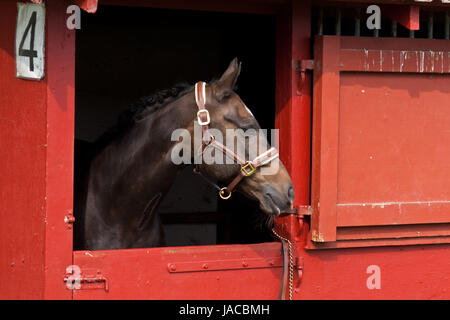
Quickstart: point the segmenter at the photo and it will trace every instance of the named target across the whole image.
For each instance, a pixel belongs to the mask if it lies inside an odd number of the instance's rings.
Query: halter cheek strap
[[[200,126],[202,126],[202,131],[203,135],[201,148],[203,153],[208,146],[212,146],[221,151],[226,155],[241,165],[240,172],[232,181],[228,186],[222,188],[218,187],[214,184],[219,189],[219,196],[223,199],[230,199],[232,192],[238,183],[245,177],[253,175],[258,167],[268,164],[279,156],[278,151],[273,147],[261,154],[251,161],[246,161],[240,158],[237,154],[215,139],[214,136],[210,135],[208,131],[211,118],[207,109],[206,108],[206,82],[197,82],[195,85],[195,99],[199,110],[197,113],[197,120]],[[201,173],[198,164],[194,170],[195,172]]]

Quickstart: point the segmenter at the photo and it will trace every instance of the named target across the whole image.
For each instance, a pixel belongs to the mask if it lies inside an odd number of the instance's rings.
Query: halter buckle
[[[210,122],[210,118],[209,111],[205,109],[202,109],[197,112],[197,118],[199,125],[204,126],[209,124]],[[201,118],[203,114],[204,115],[206,116],[206,120],[204,122]]]
[[[245,165],[241,166],[241,172],[247,177],[251,176],[256,170],[256,169],[253,165],[251,161],[247,161]]]

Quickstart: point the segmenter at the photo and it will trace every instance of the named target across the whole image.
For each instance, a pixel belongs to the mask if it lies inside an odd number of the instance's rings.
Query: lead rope
[[[290,240],[281,236],[273,229],[272,230],[273,234],[280,240],[285,242],[288,244],[289,262],[289,274],[288,278],[289,282],[289,300],[292,300],[293,292],[293,273],[294,265],[292,248],[292,244]],[[283,288],[284,290],[284,286],[282,286]]]

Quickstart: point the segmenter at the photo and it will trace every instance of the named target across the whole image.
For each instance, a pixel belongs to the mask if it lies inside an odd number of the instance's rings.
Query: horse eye
[[[224,93],[222,97],[221,101],[223,101],[231,97],[232,93],[231,91],[228,91]]]
[[[252,123],[249,123],[242,125],[241,128],[247,130],[251,129],[255,129],[256,131],[256,128],[254,124]]]
[[[253,118],[242,118],[236,113],[238,112],[229,112],[224,115],[224,119],[230,122],[235,124],[237,127],[245,130],[250,129],[257,129],[257,126]]]
[[[246,118],[240,118],[238,122],[238,126],[243,129],[256,129],[256,126],[253,120],[254,119]]]

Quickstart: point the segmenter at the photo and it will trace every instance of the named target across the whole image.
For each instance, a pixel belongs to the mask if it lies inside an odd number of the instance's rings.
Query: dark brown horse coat
[[[134,113],[131,122],[126,124],[126,130],[103,144],[94,157],[85,175],[83,195],[79,197],[76,207],[77,224],[75,230],[78,234],[78,245],[89,250],[147,247],[163,246],[164,240],[159,215],[156,210],[164,195],[168,192],[178,173],[185,165],[175,165],[171,158],[172,150],[179,142],[171,140],[172,131],[181,128],[188,129],[192,136],[198,111],[192,86],[141,99],[139,111]],[[207,104],[211,117],[210,127],[225,132],[226,129],[247,128],[260,128],[256,120],[239,97],[233,90],[240,71],[240,65],[235,58],[220,79],[207,86],[206,90]],[[251,198],[258,200],[262,211],[270,215],[277,215],[282,210],[288,209],[292,205],[294,194],[291,179],[280,161],[278,172],[272,176],[263,175],[258,172],[242,181],[238,186],[238,190]],[[202,170],[213,180],[226,183],[239,173],[239,164],[201,164]],[[192,154],[196,151],[192,145]]]

